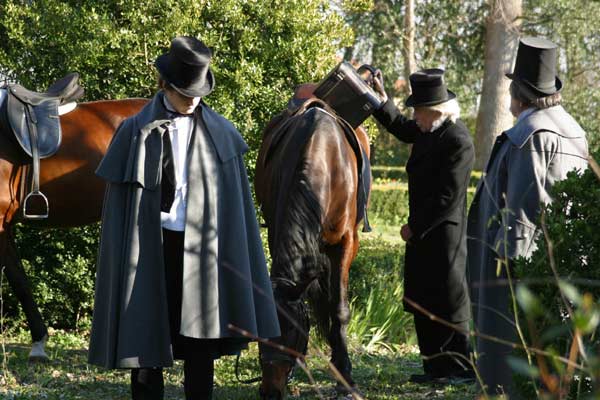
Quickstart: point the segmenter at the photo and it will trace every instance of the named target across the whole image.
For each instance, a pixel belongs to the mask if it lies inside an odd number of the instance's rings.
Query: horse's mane
[[[286,133],[286,141],[280,145],[277,159],[279,164],[274,170],[277,175],[277,209],[275,213],[275,239],[276,247],[273,255],[273,261],[284,265],[288,264],[298,257],[311,253],[314,249],[315,238],[320,238],[321,207],[316,197],[309,186],[307,171],[307,158],[305,152],[306,145],[316,130],[316,125],[313,111],[309,111],[296,117]]]
[[[324,270],[329,271],[329,260],[322,250],[322,215],[323,211],[318,199],[310,186],[308,175],[308,159],[305,146],[327,116],[315,108],[295,117],[297,120],[292,123],[286,135],[290,135],[280,149],[277,159],[280,164],[274,170],[277,175],[277,196],[274,222],[271,227],[274,231],[273,241],[274,247],[271,255],[273,261],[271,273],[276,275],[284,268],[283,276],[293,277],[292,282],[303,283],[314,281],[309,288],[309,297],[316,298],[322,293],[329,293],[329,288],[322,286],[328,284],[328,273],[323,274]],[[320,333],[326,333],[330,327],[327,307],[313,307]],[[317,282],[315,277],[322,277],[321,281]]]

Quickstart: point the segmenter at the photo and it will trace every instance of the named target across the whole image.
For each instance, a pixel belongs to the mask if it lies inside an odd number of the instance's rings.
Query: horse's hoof
[[[29,362],[32,363],[48,362],[50,360],[48,356],[45,351],[45,345],[48,339],[48,335],[46,335],[39,341],[37,341],[32,344],[32,348],[29,354],[28,359]]]
[[[338,382],[335,388],[338,400],[351,400],[355,399],[364,398],[363,394],[359,391],[356,384],[351,384],[350,390],[344,385]],[[354,394],[359,395],[354,397]]]

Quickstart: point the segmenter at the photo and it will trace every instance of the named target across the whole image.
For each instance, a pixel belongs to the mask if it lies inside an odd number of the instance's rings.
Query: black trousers
[[[179,328],[181,320],[184,236],[183,232],[177,232],[163,229],[163,240],[165,272],[171,339],[175,359],[184,359],[184,392],[187,400],[208,400],[212,398],[214,371],[215,347],[216,341],[187,338],[179,334]],[[164,384],[162,372],[162,368],[141,368],[131,370],[131,384],[132,400],[162,400],[164,395]]]
[[[472,369],[470,365],[467,361],[469,358],[469,347],[467,335],[432,320],[428,317],[418,312],[414,313],[414,320],[420,352],[423,359],[423,366],[424,372],[436,377],[442,377],[460,374]],[[455,323],[466,331],[468,328],[468,321],[459,323]],[[440,353],[450,352],[459,354],[467,358],[466,359],[457,355],[445,354]]]

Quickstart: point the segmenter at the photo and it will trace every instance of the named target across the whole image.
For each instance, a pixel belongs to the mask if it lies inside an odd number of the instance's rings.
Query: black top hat
[[[193,37],[184,36],[180,36],[173,39],[168,53],[163,54],[156,59],[155,65],[163,79],[182,95],[190,97],[202,97],[207,95],[213,90],[215,82],[211,69],[209,67],[212,55],[210,49],[201,41]]]
[[[515,63],[514,72],[505,74],[508,78],[531,89],[538,96],[543,97],[551,95],[558,92],[562,89],[562,83],[556,75],[557,59],[557,44],[543,38],[527,37],[520,40]]]
[[[443,103],[456,98],[455,94],[447,89],[443,77],[444,71],[440,69],[424,69],[410,75],[409,77],[412,93],[407,99],[405,103],[406,107],[412,107],[431,106]]]

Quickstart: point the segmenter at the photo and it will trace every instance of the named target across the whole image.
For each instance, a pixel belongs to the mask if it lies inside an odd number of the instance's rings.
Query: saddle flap
[[[36,123],[38,139],[38,150],[40,158],[46,158],[51,156],[57,152],[61,142],[61,128],[58,113],[59,99],[46,101],[36,106],[32,106],[32,110]],[[34,123],[27,115],[27,105],[20,100],[10,89],[9,89],[7,103],[7,119],[15,137],[23,150],[30,157],[32,157],[32,151],[30,135],[30,124]]]

